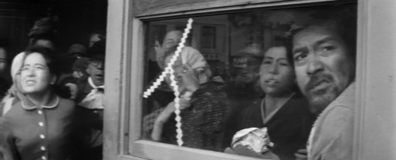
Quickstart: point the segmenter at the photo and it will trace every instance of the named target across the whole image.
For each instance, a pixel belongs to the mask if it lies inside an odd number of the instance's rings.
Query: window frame
[[[107,45],[106,54],[111,56],[106,56],[106,107],[104,119],[104,159],[134,160],[153,159],[220,159],[241,159],[241,157],[217,152],[181,147],[144,140],[140,140],[142,115],[142,103],[144,60],[144,28],[144,21],[177,16],[184,17],[197,14],[266,7],[273,7],[295,5],[308,5],[320,3],[338,3],[343,0],[299,0],[295,1],[279,0],[236,0],[222,5],[222,0],[180,7],[167,7],[153,11],[136,13],[133,8],[135,0],[108,1]],[[383,100],[384,93],[396,94],[396,84],[386,78],[387,82],[383,79],[379,85],[377,78],[372,76],[373,72],[380,77],[396,77],[396,73],[389,71],[389,67],[396,68],[394,62],[396,56],[391,60],[384,61],[384,57],[368,54],[379,49],[384,53],[395,51],[396,47],[385,47],[392,42],[396,42],[396,33],[386,39],[388,43],[378,45],[373,43],[377,40],[383,39],[386,31],[392,31],[396,24],[396,19],[387,20],[391,25],[383,25],[380,20],[385,13],[391,15],[392,8],[396,7],[396,3],[391,0],[379,0],[375,2],[368,0],[356,0],[358,4],[358,21],[357,52],[356,93],[356,108],[354,140],[354,159],[391,159],[396,157],[392,150],[396,147],[396,138],[390,143],[386,140],[378,140],[377,136],[386,137],[393,137],[396,127],[392,122],[396,122],[396,112],[387,112],[387,110],[395,111],[392,106],[396,105],[396,101],[387,95],[388,100]],[[369,106],[382,104],[380,110]],[[377,69],[385,69],[384,72],[376,73]],[[388,117],[384,119],[376,118],[379,115]],[[255,158],[243,157],[243,159],[257,159]],[[376,135],[371,134],[373,129]],[[392,126],[387,128],[383,125]]]

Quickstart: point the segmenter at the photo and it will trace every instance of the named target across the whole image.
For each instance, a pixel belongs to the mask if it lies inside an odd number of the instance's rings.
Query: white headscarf
[[[1,113],[3,115],[5,114],[11,109],[13,101],[15,98],[15,96],[18,96],[18,92],[19,92],[15,84],[16,80],[16,76],[19,72],[23,64],[23,61],[25,56],[25,52],[22,52],[15,56],[11,65],[11,74],[13,83],[14,83],[8,91],[7,95],[3,98],[2,102],[1,102],[4,107]]]

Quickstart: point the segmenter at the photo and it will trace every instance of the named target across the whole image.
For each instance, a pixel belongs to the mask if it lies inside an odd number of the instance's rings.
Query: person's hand
[[[73,77],[78,78],[78,79],[82,77],[83,75],[83,73],[79,71],[74,71],[73,73]]]
[[[155,41],[154,50],[155,48],[156,56],[156,60],[158,65],[162,70],[165,66],[164,61],[165,55],[165,51],[158,41]]]
[[[66,83],[65,86],[69,88],[70,92],[70,99],[75,99],[77,96],[79,90],[76,84],[72,83]]]
[[[307,150],[305,149],[299,149],[295,154],[296,160],[307,160]]]
[[[154,123],[153,130],[151,134],[151,136],[152,140],[156,141],[160,141],[161,139],[162,132],[164,123],[166,123],[169,119],[169,118],[176,109],[175,106],[175,102],[173,101],[174,102],[170,102],[166,107],[160,114],[156,119]],[[182,98],[180,98],[179,105],[180,103],[180,108],[181,110],[186,108],[190,106],[190,104],[189,100],[186,100]]]
[[[175,70],[177,79],[181,85],[185,85],[184,86],[187,90],[188,91],[192,92],[192,93],[198,89],[200,84],[199,83],[198,75],[197,74],[193,68],[187,64],[185,64],[179,67]]]

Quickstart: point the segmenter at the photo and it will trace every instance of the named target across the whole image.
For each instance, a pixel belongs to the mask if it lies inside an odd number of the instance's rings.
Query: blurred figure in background
[[[15,103],[19,102],[22,97],[24,97],[21,85],[20,78],[20,70],[22,66],[25,54],[18,54],[16,57],[15,56],[11,65],[11,72],[12,82],[13,84],[8,91],[6,95],[2,100],[0,105],[1,115],[3,115],[7,113]]]
[[[232,137],[238,130],[237,125],[239,116],[241,111],[247,107],[254,105],[259,104],[262,96],[263,96],[262,90],[260,89],[258,84],[260,67],[263,59],[263,52],[259,44],[252,44],[241,50],[237,54],[232,57],[231,80],[227,85],[227,92],[229,97],[231,110],[227,121],[226,128],[226,134],[225,138],[224,145],[230,145]]]
[[[10,86],[6,79],[4,78],[5,74],[4,73],[6,69],[7,65],[7,52],[5,48],[5,47],[0,44],[0,101],[6,94],[6,93]]]
[[[83,114],[84,120],[87,126],[86,128],[88,131],[88,137],[84,140],[85,146],[85,150],[79,155],[83,159],[98,160],[102,160],[103,140],[103,110],[105,109],[104,102],[104,87],[105,83],[104,78],[105,60],[106,40],[101,40],[95,43],[94,43],[92,47],[88,49],[87,54],[85,55],[88,60],[88,65],[86,71],[88,73],[89,77],[83,81],[77,81],[77,86],[79,91],[75,100],[81,107]]]

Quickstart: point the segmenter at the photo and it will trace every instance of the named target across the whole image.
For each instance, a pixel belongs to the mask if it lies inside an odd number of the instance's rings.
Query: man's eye
[[[308,54],[304,52],[298,52],[300,53],[295,53],[294,56],[294,61],[297,62],[302,60],[308,56]]]
[[[336,48],[333,46],[324,46],[322,49],[322,51],[326,51],[325,52],[334,50]]]

